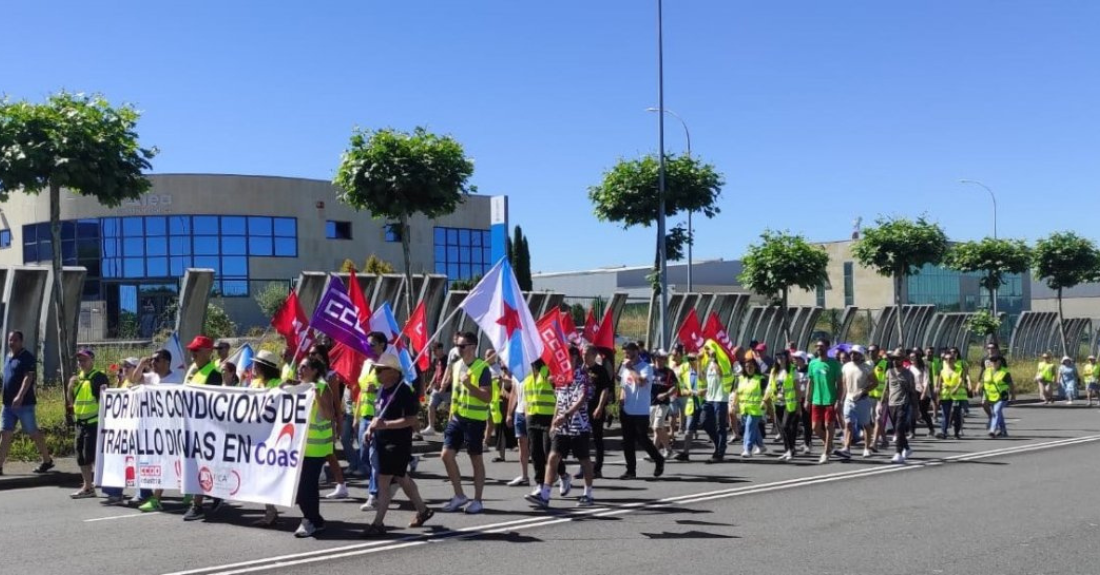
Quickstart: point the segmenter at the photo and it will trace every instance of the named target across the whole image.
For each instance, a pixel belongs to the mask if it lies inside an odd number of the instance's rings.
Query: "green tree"
[[[769,230],[761,234],[762,243],[750,245],[742,261],[743,268],[739,278],[740,283],[757,293],[770,299],[780,306],[781,327],[786,341],[791,340],[788,312],[788,302],[789,290],[794,286],[808,291],[813,290],[826,283],[828,279],[827,268],[830,256],[822,249],[810,244],[800,235],[793,235],[787,232],[774,232]]]
[[[533,282],[531,270],[530,254],[527,239],[519,225],[514,228],[514,238],[511,242],[512,256],[509,260],[513,267],[520,289],[524,291],[533,291]]]
[[[1000,330],[1001,322],[1000,318],[991,313],[989,310],[982,309],[970,316],[966,321],[966,326],[969,331],[983,338],[988,338],[992,337],[996,341],[997,334]]]
[[[923,266],[941,264],[948,248],[947,236],[938,224],[930,223],[923,216],[914,221],[903,218],[881,218],[876,221],[876,226],[862,230],[862,236],[852,247],[853,256],[862,266],[874,269],[880,275],[893,278],[894,284],[895,304],[897,308],[896,325],[898,332],[898,345],[904,345],[902,288],[908,278],[918,274]]]
[[[373,131],[354,130],[333,180],[339,199],[357,210],[368,209],[373,217],[397,221],[399,226],[407,285],[412,286],[409,219],[415,214],[422,214],[429,218],[437,218],[453,213],[466,194],[476,190],[467,183],[474,169],[473,162],[467,158],[461,145],[450,136],[437,136],[418,126],[412,133],[384,129]],[[410,297],[406,299],[407,314],[412,314],[412,302]]]
[[[598,220],[618,223],[625,229],[639,226],[648,228],[657,222],[659,215],[659,158],[654,154],[635,160],[622,160],[604,174],[601,184],[589,188],[589,197],[593,204]],[[718,202],[724,181],[712,165],[702,162],[698,157],[666,155],[665,216],[670,217],[682,212],[698,212],[711,219],[721,211]],[[659,257],[659,241],[665,241],[667,259],[674,261],[683,256],[671,257],[683,253],[683,246],[691,239],[686,232],[678,227],[666,232],[666,238],[654,238],[655,260]],[[656,292],[659,284],[655,282],[654,287]]]
[[[1081,237],[1072,232],[1058,232],[1037,241],[1033,254],[1033,268],[1035,276],[1044,281],[1048,287],[1056,292],[1060,335],[1064,355],[1071,355],[1066,335],[1062,300],[1063,290],[1072,288],[1082,283],[1100,280],[1100,251],[1092,241]]]
[[[289,295],[289,284],[285,282],[270,282],[254,296],[254,298],[264,315],[269,318],[274,316],[277,312],[285,303]]]
[[[975,272],[981,274],[979,285],[988,291],[991,304],[994,310],[998,290],[1004,285],[1005,275],[1026,273],[1030,268],[1032,257],[1030,248],[1022,240],[1004,239],[986,238],[980,241],[962,242],[951,247],[945,256],[945,263],[948,267],[964,273]],[[992,336],[994,342],[998,342],[998,332],[981,335]],[[980,330],[970,329],[976,333]]]
[[[49,215],[52,241],[53,303],[58,318],[65,316],[61,275],[62,267],[60,211],[61,189],[85,196],[92,196],[105,207],[117,207],[122,201],[139,197],[152,186],[142,173],[151,168],[150,160],[157,154],[156,148],[141,148],[135,129],[140,113],[128,105],[114,107],[102,96],[61,92],[50,96],[41,104],[0,100],[0,202],[4,202],[13,191],[39,195],[45,189],[49,194]],[[62,380],[67,381],[73,369],[74,360],[70,348],[70,335],[65,321],[58,321]]]

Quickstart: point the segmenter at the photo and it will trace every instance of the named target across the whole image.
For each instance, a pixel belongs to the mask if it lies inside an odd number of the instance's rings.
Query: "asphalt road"
[[[323,503],[322,511],[331,526],[322,539],[297,540],[291,536],[299,517],[296,509],[286,510],[280,530],[266,530],[247,526],[263,512],[260,506],[237,504],[207,522],[183,523],[180,510],[144,515],[132,510],[67,499],[69,489],[43,488],[0,491],[3,526],[3,573],[88,573],[209,575],[231,573],[472,573],[549,572],[642,574],[690,571],[710,573],[1076,573],[1099,574],[1100,507],[1092,504],[1099,469],[1100,413],[1095,408],[1025,406],[1009,410],[1010,439],[980,439],[981,410],[976,410],[963,441],[917,439],[913,459],[905,466],[891,465],[886,455],[821,466],[807,457],[786,464],[769,457],[711,465],[700,462],[670,464],[662,480],[597,481],[597,507],[581,510],[556,497],[551,512],[534,510],[521,499],[526,490],[502,485],[517,474],[516,463],[490,464],[485,515],[437,514],[425,529],[396,529],[383,540],[365,541],[357,534],[371,516],[357,510],[361,499]],[[431,505],[439,506],[451,496],[438,459],[422,462],[417,482]],[[407,506],[390,512],[389,525],[404,525],[413,515]],[[648,473],[652,465],[640,461],[639,473]]]

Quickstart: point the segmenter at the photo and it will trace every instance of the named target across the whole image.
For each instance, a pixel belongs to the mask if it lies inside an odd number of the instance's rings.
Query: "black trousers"
[[[626,473],[636,474],[637,463],[636,458],[636,447],[640,445],[654,461],[663,463],[664,459],[648,435],[649,415],[633,415],[621,414],[623,437],[623,448],[626,464]]]
[[[909,447],[908,434],[910,421],[909,414],[909,404],[890,406],[890,415],[895,427],[896,441],[896,453],[901,453]]]
[[[812,440],[814,436],[813,431],[811,415],[810,411],[803,405],[800,410],[801,416],[800,417],[803,429],[803,439],[804,445],[808,448],[812,446]]]
[[[926,424],[930,435],[934,435],[935,431],[934,422],[931,413],[932,397],[926,397],[919,400],[920,419]]]
[[[605,425],[605,421],[601,419],[590,418],[592,430],[592,437],[595,449],[595,458],[593,463],[594,473],[602,473],[602,467],[605,455],[604,431]]]
[[[549,484],[554,478],[545,478],[545,473],[551,446],[550,426],[552,422],[552,416],[546,415],[527,415],[529,448],[532,463],[534,468],[534,477],[536,485]],[[558,465],[558,474],[562,476],[565,472],[564,459]]]
[[[320,516],[319,498],[319,479],[321,471],[326,461],[326,457],[304,457],[297,495],[297,503],[304,519],[308,519],[316,526],[324,525],[324,519]]]
[[[796,447],[798,436],[800,418],[799,409],[789,411],[783,411],[781,434],[785,450],[794,454]],[[777,417],[779,417],[778,412],[777,410]]]

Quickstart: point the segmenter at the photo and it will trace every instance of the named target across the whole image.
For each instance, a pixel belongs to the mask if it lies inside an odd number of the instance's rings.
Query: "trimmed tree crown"
[[[792,235],[786,232],[773,232],[769,230],[761,234],[762,243],[750,245],[742,261],[743,267],[739,279],[743,285],[764,296],[774,300],[780,297],[784,290],[788,290],[792,287],[798,287],[808,291],[823,285],[827,280],[828,254],[821,248],[811,245],[801,235]]]

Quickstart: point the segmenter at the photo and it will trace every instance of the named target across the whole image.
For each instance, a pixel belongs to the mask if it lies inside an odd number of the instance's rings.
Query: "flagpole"
[[[430,349],[431,344],[458,313],[463,311],[460,304],[449,316],[439,323],[437,330],[427,339],[423,347],[413,359],[413,365],[417,364],[418,360]]]

